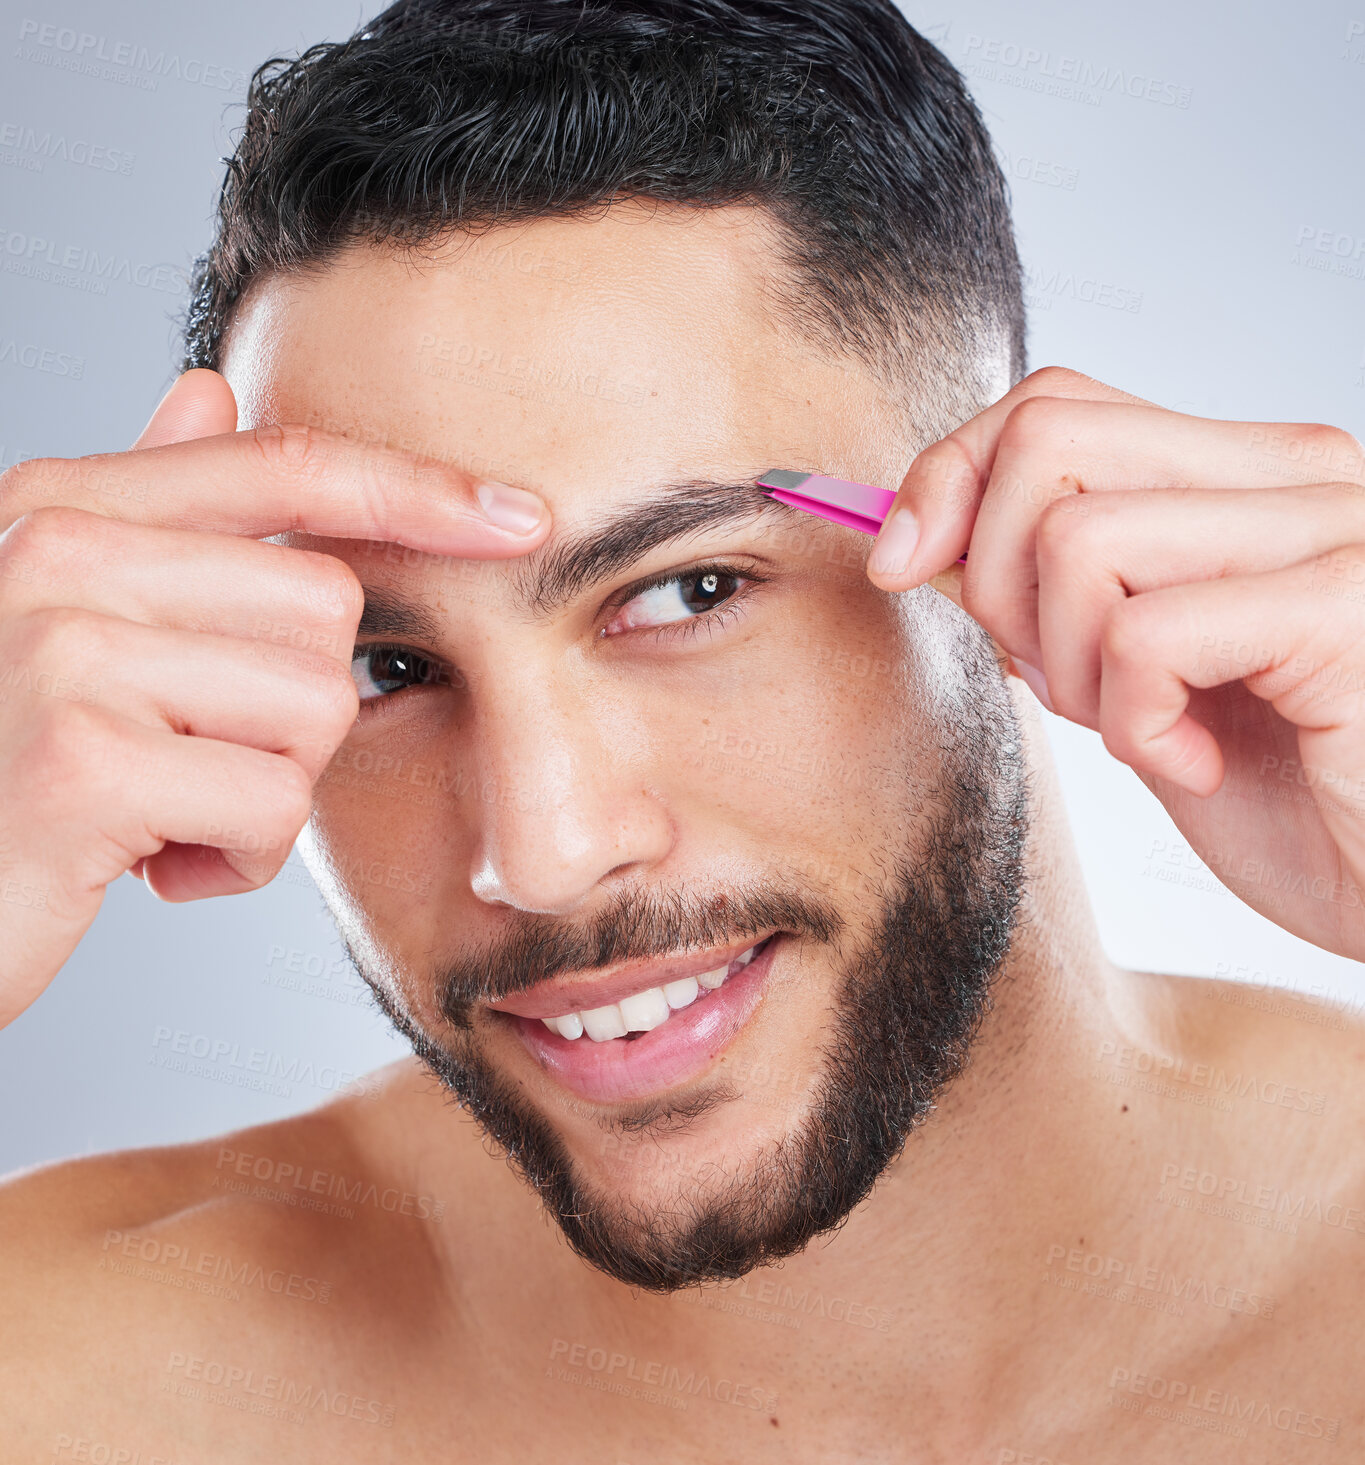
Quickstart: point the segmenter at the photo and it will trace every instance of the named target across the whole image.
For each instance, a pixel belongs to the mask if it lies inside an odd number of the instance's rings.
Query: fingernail
[[[1039,669],[1015,657],[1011,657],[1013,663],[1021,678],[1047,710],[1055,712],[1044,673]]]
[[[919,538],[918,524],[914,515],[907,506],[897,507],[883,524],[869,557],[867,567],[869,571],[888,576],[900,576],[908,572],[911,566],[911,558]]]
[[[518,534],[527,534],[538,528],[546,516],[545,504],[536,494],[495,481],[481,481],[475,488],[476,496],[487,518],[499,527]]]

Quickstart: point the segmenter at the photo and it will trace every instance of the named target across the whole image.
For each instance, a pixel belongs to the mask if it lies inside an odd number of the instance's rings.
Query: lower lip
[[[508,1015],[535,1061],[565,1087],[582,1098],[607,1103],[651,1096],[695,1077],[709,1066],[741,1029],[762,1000],[766,978],[780,938],[774,937],[745,968],[685,1008],[676,1010],[663,1025],[634,1037],[595,1042],[586,1037],[570,1040],[548,1030],[541,1020]]]

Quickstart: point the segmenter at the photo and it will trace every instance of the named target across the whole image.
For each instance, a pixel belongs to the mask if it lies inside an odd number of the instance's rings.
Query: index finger
[[[186,527],[262,539],[290,531],[328,538],[379,540],[449,557],[500,558],[522,555],[542,543],[550,527],[549,509],[539,496],[520,488],[476,477],[444,461],[355,441],[310,425],[274,424],[157,446],[72,459],[26,459],[0,476],[0,533],[35,508],[60,504],[132,522],[163,527]]]
[[[1156,405],[1077,372],[1049,366],[1029,374],[992,405],[919,454],[905,476],[868,560],[868,572],[883,590],[905,591],[948,569],[968,550],[976,512],[991,476],[1001,435],[1009,416],[1022,401],[1039,395],[1145,406]]]

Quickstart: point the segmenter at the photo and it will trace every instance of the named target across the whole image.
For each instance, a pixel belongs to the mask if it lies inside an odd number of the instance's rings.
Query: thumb
[[[237,405],[230,386],[221,373],[205,368],[193,368],[181,374],[162,398],[141,434],[132,446],[140,449],[235,431],[237,424]]]

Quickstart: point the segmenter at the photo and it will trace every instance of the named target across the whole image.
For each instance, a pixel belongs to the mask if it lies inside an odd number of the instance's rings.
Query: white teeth
[[[706,991],[717,989],[730,977],[749,964],[758,948],[752,947],[726,965],[693,977],[687,977],[631,995],[614,1004],[591,1010],[540,1019],[549,1030],[571,1040],[587,1035],[590,1040],[600,1042],[623,1037],[629,1032],[648,1032],[666,1022],[672,1011],[688,1006]]]
[[[633,1032],[644,1032],[649,1031],[667,1021],[671,1010],[664,991],[658,987],[623,998],[618,1005],[627,1030]]]
[[[591,1040],[599,1042],[624,1036],[627,1031],[619,1006],[615,1004],[579,1013],[586,1034]]]
[[[662,989],[665,998],[670,1009],[676,1010],[688,1006],[698,997],[700,990],[698,980],[694,977],[687,977],[664,985]]]

